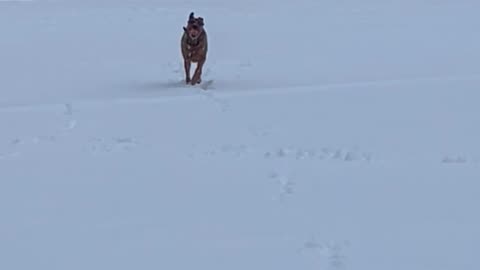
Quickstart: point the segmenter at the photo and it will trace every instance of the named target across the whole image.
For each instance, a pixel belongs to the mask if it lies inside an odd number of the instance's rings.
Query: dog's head
[[[184,30],[192,40],[196,40],[201,35],[204,30],[204,18],[200,17],[195,18],[193,12],[191,12],[189,16],[187,26],[182,28],[184,29]]]

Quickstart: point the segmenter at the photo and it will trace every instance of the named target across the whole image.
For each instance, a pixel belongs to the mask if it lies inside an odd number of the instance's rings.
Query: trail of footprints
[[[480,159],[478,158],[470,157],[463,155],[449,155],[444,157],[443,157],[441,161],[444,164],[480,164]]]
[[[217,147],[200,149],[189,155],[192,158],[201,157],[227,156],[236,158],[251,157],[260,157],[269,160],[285,160],[298,161],[305,160],[352,162],[371,162],[376,160],[371,152],[361,150],[357,148],[347,148],[325,147],[320,148],[288,147],[256,148],[243,144],[236,145],[234,144],[224,144]],[[447,155],[437,160],[442,164],[480,164],[480,158],[464,155]]]
[[[255,148],[245,144],[224,144],[219,147],[200,149],[190,154],[190,158],[200,158],[220,156],[227,156],[241,159],[241,158],[254,156],[261,159],[273,161],[278,160],[305,161],[368,162],[374,161],[372,153],[356,149],[328,147],[319,148],[289,147]],[[335,270],[346,269],[347,261],[345,250],[349,246],[349,242],[320,242],[313,238],[304,242],[299,251],[302,255],[311,256],[318,263],[320,269],[330,269]],[[61,130],[55,135],[43,135],[24,139],[18,138],[13,139],[5,145],[0,145],[0,160],[15,159],[22,155],[22,149],[33,145],[55,143],[77,127],[77,122],[73,117],[73,109],[71,104],[65,104],[66,122]],[[134,138],[128,137],[115,137],[111,138],[93,137],[86,140],[85,144],[88,152],[94,155],[132,151],[141,144]],[[283,201],[295,194],[295,184],[294,177],[273,171],[266,176],[276,190],[276,195],[273,199]],[[462,155],[448,155],[439,160],[444,164],[479,164],[480,160]],[[270,135],[268,131],[260,129],[252,129],[254,135],[262,137]]]
[[[278,189],[278,195],[272,199],[282,201],[286,199],[288,197],[294,194],[295,184],[293,180],[293,177],[289,176],[282,175],[276,172],[271,172],[268,177]]]
[[[200,158],[229,157],[241,160],[245,158],[252,158],[263,159],[269,161],[279,161],[283,160],[291,162],[300,162],[304,161],[321,162],[369,163],[375,160],[372,153],[367,151],[363,151],[357,148],[338,148],[332,147],[314,148],[292,147],[257,148],[242,144],[237,145],[233,144],[225,144],[220,146],[212,148],[197,149],[189,155],[191,159]],[[276,190],[276,194],[273,199],[280,201],[284,201],[291,197],[295,191],[295,182],[293,176],[282,174],[277,171],[271,171],[265,178],[269,179]],[[480,164],[479,160],[474,158],[470,158],[460,155],[455,155],[451,156],[446,156],[440,160],[442,164]]]
[[[304,255],[313,256],[319,265],[319,269],[327,269],[336,270],[347,269],[347,258],[345,250],[350,246],[349,241],[340,241],[342,242],[335,241],[321,242],[313,238],[304,242],[303,246],[298,251]]]
[[[279,147],[267,149],[262,149],[254,148],[245,144],[225,144],[218,147],[202,149],[188,155],[192,158],[201,157],[210,157],[221,155],[239,158],[247,157],[247,155],[261,157],[268,160],[307,160],[330,161],[353,162],[368,162],[373,161],[373,157],[372,153],[358,149],[338,148],[334,147],[312,148],[297,147],[293,146],[287,147]],[[68,103],[64,105],[65,125],[54,135],[43,135],[26,138],[15,138],[3,145],[0,144],[0,160],[11,159],[21,156],[22,148],[32,145],[36,145],[46,143],[53,143],[67,135],[76,128],[77,122],[73,116],[74,112],[72,104]],[[133,137],[116,137],[110,138],[95,137],[87,139],[86,148],[91,154],[111,153],[115,152],[132,151],[141,144]],[[440,159],[440,162],[444,164],[480,164],[480,159],[461,155],[447,155]],[[270,135],[268,129],[258,127],[249,129],[254,136],[263,137]]]
[[[42,135],[24,138],[15,138],[3,145],[0,145],[0,160],[10,160],[18,158],[28,149],[35,145],[43,145],[48,143],[52,144],[57,142],[63,138],[69,135],[70,132],[76,128],[77,122],[73,117],[73,108],[71,104],[65,104],[65,109],[64,114],[66,117],[65,123],[62,128],[53,135]],[[113,153],[126,152],[134,150],[140,143],[135,138],[127,137],[116,137],[110,138],[92,137],[94,138],[87,139],[85,143],[87,151],[91,154],[95,155]]]
[[[241,158],[249,154],[269,160],[287,159],[292,160],[332,160],[350,162],[368,162],[372,161],[372,154],[368,152],[354,149],[328,148],[328,147],[317,149],[313,148],[291,147],[281,147],[266,149],[256,149],[247,145],[242,144],[238,145],[229,144],[225,144],[218,147],[198,150],[197,152],[190,155],[192,157],[211,157],[219,155]]]
[[[110,138],[108,139],[95,137],[90,139],[87,148],[89,152],[96,155],[101,154],[119,152],[129,152],[134,150],[139,144],[139,143],[136,139],[128,137],[120,138]]]
[[[0,160],[8,160],[17,158],[22,155],[22,149],[30,147],[36,145],[46,143],[52,143],[56,142],[57,138],[56,136],[46,135],[43,135],[25,139],[17,138],[12,140],[2,147],[0,149]]]
[[[279,148],[272,150],[268,150],[264,152],[263,156],[268,159],[284,159],[307,160],[334,160],[352,162],[367,162],[372,160],[372,156],[371,153],[366,152],[354,149],[328,148],[314,149],[291,147],[284,148]]]

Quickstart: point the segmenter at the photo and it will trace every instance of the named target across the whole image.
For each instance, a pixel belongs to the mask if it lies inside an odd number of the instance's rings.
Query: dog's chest
[[[202,44],[196,45],[196,46],[188,44],[185,44],[185,53],[186,57],[190,59],[195,60],[198,58],[202,58],[200,57],[204,54],[203,52],[203,48]]]
[[[198,62],[204,60],[206,56],[207,42],[205,33],[203,33],[203,35],[197,40],[193,41],[188,39],[188,36],[185,34],[183,37],[182,43],[182,47],[183,57],[187,60],[194,62]]]
[[[196,47],[193,46],[188,44],[186,45],[187,49],[187,56],[190,58],[192,58],[195,52],[194,48]]]

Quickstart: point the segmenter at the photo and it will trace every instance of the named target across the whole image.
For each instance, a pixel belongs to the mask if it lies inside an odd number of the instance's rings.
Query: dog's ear
[[[199,17],[198,20],[201,26],[204,26],[204,19],[201,17]]]
[[[184,32],[187,32],[187,28],[185,27],[183,27]]]
[[[189,16],[189,20],[195,19],[194,18],[194,12],[191,12]]]

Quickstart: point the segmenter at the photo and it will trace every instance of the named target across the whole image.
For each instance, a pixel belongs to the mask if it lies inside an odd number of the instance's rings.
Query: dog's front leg
[[[186,78],[186,82],[188,85],[191,81],[190,76],[191,63],[190,61],[185,59],[184,62],[185,74]]]
[[[205,59],[201,60],[198,63],[191,82],[192,85],[199,84],[201,83],[201,77],[203,69],[203,66],[205,62]]]

